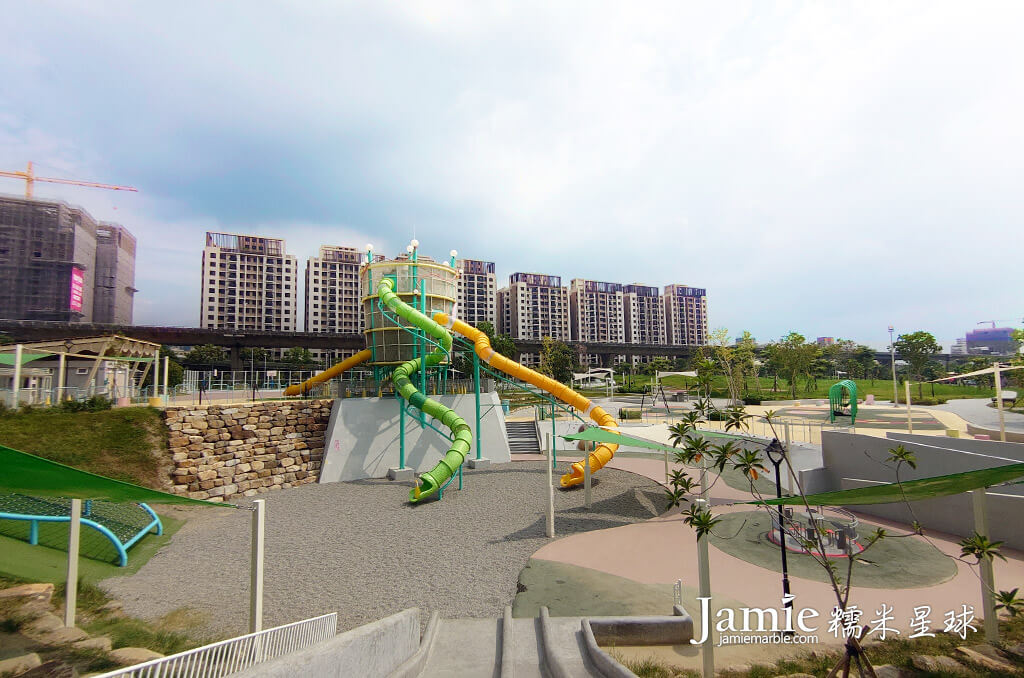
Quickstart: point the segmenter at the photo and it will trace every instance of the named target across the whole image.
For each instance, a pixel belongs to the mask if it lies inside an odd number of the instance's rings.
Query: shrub
[[[97,412],[111,409],[113,404],[111,400],[103,396],[96,395],[83,400],[70,400],[61,402],[57,409],[63,412]]]
[[[619,415],[620,419],[625,420],[641,420],[641,411],[638,409],[624,408],[620,408]]]
[[[742,398],[744,405],[760,405],[762,401],[761,397],[751,395],[747,395]]]

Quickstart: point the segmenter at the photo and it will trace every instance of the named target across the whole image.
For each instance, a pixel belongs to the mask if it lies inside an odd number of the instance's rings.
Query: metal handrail
[[[241,636],[102,674],[97,678],[156,678],[184,676],[201,676],[205,678],[218,678],[241,671],[255,665],[299,650],[335,636],[337,632],[337,613],[330,613],[305,620]]]

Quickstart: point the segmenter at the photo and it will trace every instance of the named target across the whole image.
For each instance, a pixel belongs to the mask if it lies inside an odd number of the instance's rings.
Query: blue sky
[[[453,247],[465,256],[496,261],[500,279],[517,269],[622,282],[691,284],[708,288],[711,325],[771,340],[792,329],[885,346],[890,322],[900,331],[931,330],[944,346],[983,319],[1020,320],[1024,315],[1017,274],[1024,203],[1024,43],[1019,39],[1024,3],[779,3],[301,2],[22,2],[5,7],[6,38],[0,46],[0,168],[21,169],[31,159],[42,174],[138,186],[138,195],[38,184],[37,195],[77,203],[99,218],[124,223],[139,237],[136,322],[191,325],[198,321],[200,254],[206,229],[283,236],[302,263],[321,244],[375,244],[380,252],[397,253],[415,233],[426,253],[443,256]],[[0,179],[0,192],[20,193],[18,182]]]

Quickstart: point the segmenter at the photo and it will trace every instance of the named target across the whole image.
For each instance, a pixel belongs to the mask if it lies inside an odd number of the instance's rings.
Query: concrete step
[[[501,619],[456,619],[454,620],[441,620],[431,652],[421,675],[435,677],[463,677],[500,678],[501,640]]]

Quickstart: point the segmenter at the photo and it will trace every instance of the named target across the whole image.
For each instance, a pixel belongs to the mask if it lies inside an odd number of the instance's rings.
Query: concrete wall
[[[822,449],[824,469],[807,474],[815,480],[813,491],[822,491],[857,488],[896,480],[894,470],[880,462],[886,459],[889,450],[899,444],[914,452],[917,458],[917,469],[903,468],[900,473],[900,480],[912,480],[1000,466],[1024,460],[1024,446],[1017,444],[892,433],[888,439],[862,435],[825,431]],[[967,493],[912,503],[913,516],[903,503],[853,507],[856,512],[909,523],[916,517],[927,529],[968,537],[973,531],[972,499]],[[1018,519],[1024,509],[1024,486],[1017,485],[990,489],[987,494],[991,538],[1004,541],[1011,547],[1024,549],[1024,523]]]
[[[398,467],[400,454],[399,403],[394,397],[335,399],[327,429],[325,455],[319,482],[334,482],[385,477],[389,468]],[[481,393],[481,431],[474,430],[474,445],[468,458],[475,457],[476,435],[481,436],[482,456],[496,463],[509,462],[511,458],[504,422],[504,416],[497,393]],[[448,449],[450,442],[431,428],[421,428],[416,418],[407,415],[405,421],[406,445],[406,466],[420,472],[432,469]],[[439,396],[433,398],[456,411],[473,429],[475,420],[474,394]],[[407,413],[414,416],[418,411],[410,408]],[[438,422],[434,424],[445,430]]]
[[[412,608],[360,627],[304,649],[233,674],[237,678],[347,678],[351,677],[382,678],[389,675],[419,649],[420,641],[419,609]]]

